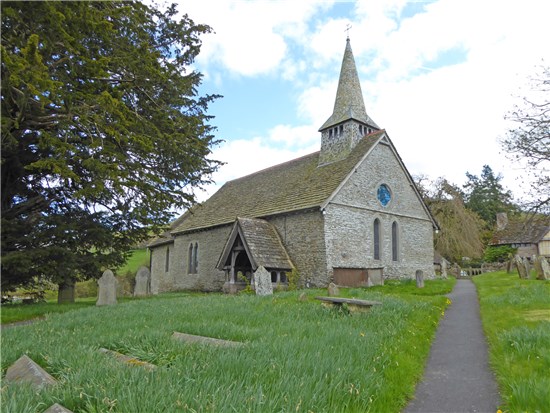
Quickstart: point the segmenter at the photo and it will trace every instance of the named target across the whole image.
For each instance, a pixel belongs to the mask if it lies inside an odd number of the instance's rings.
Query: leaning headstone
[[[334,283],[331,282],[328,286],[328,296],[339,296],[340,292],[338,286]]]
[[[148,268],[142,265],[138,270],[135,278],[134,297],[138,297],[147,296],[150,294],[150,284],[151,274]]]
[[[444,258],[442,258],[441,261],[441,274],[442,278],[446,279],[448,278],[447,271],[447,265],[448,263],[446,259]]]
[[[303,292],[299,295],[298,300],[298,301],[303,302],[307,301],[307,295]]]
[[[72,411],[57,403],[55,403],[42,413],[73,413]]]
[[[530,278],[531,268],[531,264],[528,258],[527,257],[523,257],[523,265],[525,266],[525,270],[527,275],[527,278]]]
[[[96,303],[97,306],[109,305],[113,305],[117,304],[117,300],[116,296],[117,286],[118,281],[116,279],[112,271],[110,270],[106,270],[98,281],[99,288],[98,289],[98,299]]]
[[[515,255],[514,260],[515,265],[518,271],[519,277],[523,279],[527,279],[528,278],[528,274],[525,267],[524,262],[520,256],[519,255]]]
[[[546,280],[550,279],[550,266],[548,262],[544,257],[540,256],[536,256],[534,260],[534,265],[536,272],[538,281],[539,280]]]
[[[422,270],[417,270],[415,275],[416,279],[416,284],[417,288],[423,288],[424,286],[424,275]]]
[[[5,382],[29,383],[41,388],[48,385],[56,384],[57,381],[41,367],[26,355],[23,355],[12,365],[6,371]]]
[[[259,266],[254,273],[255,291],[256,295],[263,296],[269,295],[273,295],[273,287],[271,279],[271,275],[269,271],[266,270],[263,266]]]

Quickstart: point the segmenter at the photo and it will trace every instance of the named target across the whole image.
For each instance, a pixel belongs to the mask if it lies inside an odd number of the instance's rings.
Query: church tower
[[[360,140],[365,135],[380,129],[372,119],[367,115],[364,102],[359,79],[349,39],[349,36],[346,41],[346,47],[342,63],[338,87],[333,112],[327,121],[319,129],[322,135],[322,140],[319,161],[319,165],[331,163],[345,158]]]

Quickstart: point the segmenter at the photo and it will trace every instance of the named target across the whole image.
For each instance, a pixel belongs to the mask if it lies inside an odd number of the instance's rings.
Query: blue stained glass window
[[[391,193],[388,186],[384,184],[383,184],[379,186],[377,193],[377,197],[382,206],[387,206],[391,199]]]

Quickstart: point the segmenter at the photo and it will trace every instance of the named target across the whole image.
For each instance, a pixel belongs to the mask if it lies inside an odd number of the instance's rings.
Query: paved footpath
[[[449,413],[470,412],[495,413],[500,405],[500,397],[494,376],[488,365],[488,348],[482,328],[479,310],[479,304],[475,287],[470,279],[459,279],[449,297],[452,303],[447,309],[436,333],[422,381],[417,385],[415,397],[402,413]]]

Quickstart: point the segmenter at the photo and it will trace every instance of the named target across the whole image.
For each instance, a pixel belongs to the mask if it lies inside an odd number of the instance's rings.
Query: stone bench
[[[330,297],[320,296],[315,298],[323,303],[323,304],[335,307],[340,307],[345,303],[351,311],[366,311],[371,307],[375,305],[380,305],[383,303],[376,301],[371,301],[356,299],[336,297]]]

